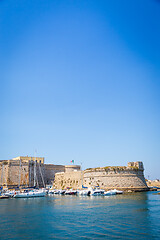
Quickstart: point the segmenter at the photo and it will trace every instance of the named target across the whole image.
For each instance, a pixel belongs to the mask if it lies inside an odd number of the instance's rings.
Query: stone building
[[[14,158],[10,160],[1,160],[0,163],[0,185],[4,186],[13,187],[21,186],[28,187],[39,186],[41,187],[45,185],[45,173],[44,162],[44,158],[37,157],[37,158],[25,156],[27,157],[25,157],[19,156],[21,157]]]
[[[77,189],[81,189],[83,184],[86,187],[93,187],[98,186],[103,189],[107,190],[115,188],[123,190],[127,190],[129,189],[137,191],[147,190],[147,187],[143,172],[144,172],[143,163],[141,162],[129,162],[127,166],[119,167],[115,167],[111,166],[105,167],[92,168],[81,171],[80,166],[78,165],[64,165],[44,164],[44,157],[35,157],[21,156],[8,160],[0,160],[0,185],[4,186],[13,187],[21,186],[26,187],[30,187],[37,186],[42,187],[53,184],[54,187],[58,189],[62,188],[66,189],[67,187]]]
[[[141,162],[129,162],[127,166],[115,167],[112,166],[86,169],[87,170],[81,171],[75,171],[68,173],[67,172],[61,173],[56,173],[55,176],[54,187],[59,189],[62,188],[66,189],[67,187],[71,187],[74,189],[81,189],[83,184],[86,187],[94,187],[98,186],[106,190],[114,189],[114,188],[122,190],[126,190],[141,191],[146,190],[148,189],[144,176],[143,171],[144,173],[143,163]]]
[[[79,170],[75,170],[71,169],[74,171],[64,172],[60,172],[55,174],[55,180],[53,186],[54,188],[59,189],[68,189],[66,188],[80,189],[82,188],[83,180],[83,171]]]
[[[80,166],[78,165],[59,165],[49,164],[45,164],[45,180],[46,184],[53,184],[55,178],[55,174],[58,173],[65,173],[63,172],[67,173],[72,172],[76,170],[76,171],[80,170]]]
[[[26,187],[34,187],[32,186],[44,187],[45,185],[49,185],[53,184],[56,172],[70,172],[76,170],[80,170],[80,166],[76,165],[66,165],[68,166],[63,165],[45,164],[44,161],[44,157],[34,157],[24,156],[20,156],[9,160],[0,160],[0,185],[4,186],[13,187],[21,186]]]
[[[55,173],[60,172],[64,172],[65,170],[65,166],[61,165],[47,164],[45,164],[45,181],[46,185],[52,185],[54,181],[55,175]]]

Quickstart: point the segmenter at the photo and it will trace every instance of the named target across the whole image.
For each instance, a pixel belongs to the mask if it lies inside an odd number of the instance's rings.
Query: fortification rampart
[[[84,171],[72,171],[74,172],[70,172],[56,173],[55,176],[55,180],[53,186],[54,188],[59,189],[68,189],[66,188],[80,189],[82,188],[83,172]]]
[[[26,187],[31,187],[35,186],[42,187],[49,184],[53,184],[55,176],[56,173],[61,172],[71,172],[75,171],[80,170],[80,166],[78,165],[69,165],[63,166],[65,165],[44,164],[44,158],[42,157],[19,156],[10,160],[0,160],[0,185],[4,186],[13,187],[21,186]]]
[[[94,187],[98,186],[106,190],[112,189],[114,188],[124,190],[129,190],[140,191],[147,190],[148,188],[145,181],[143,173],[144,170],[142,162],[131,162],[130,164],[129,162],[127,167],[108,167],[96,168],[86,169],[85,171],[81,172],[81,171],[66,173],[59,173],[55,174],[55,178],[54,187],[59,188],[65,188],[69,187],[82,189],[82,184],[86,187]]]
[[[85,172],[84,170],[84,185],[87,187],[100,186],[98,187],[103,188],[107,190],[115,188],[117,189],[126,190],[130,189],[133,190],[145,190],[148,188],[147,187],[142,170],[132,169],[120,169],[122,170],[116,169],[108,169],[102,168],[104,169],[99,169],[91,171],[86,170]]]
[[[111,166],[99,168],[95,168],[87,169],[84,171],[80,171],[80,165],[65,165],[44,164],[44,158],[23,157],[22,156],[9,160],[0,160],[0,185],[5,186],[11,187],[20,186],[31,186],[29,187],[37,186],[42,187],[47,184],[53,184],[57,188],[76,188],[82,189],[82,184],[86,187],[93,187],[98,186],[106,190],[115,188],[125,190],[131,189],[137,191],[147,190],[148,188],[145,181],[143,173],[144,170],[142,162],[132,162],[128,163],[128,166],[120,167],[115,167]]]
[[[65,166],[61,165],[47,164],[45,164],[45,181],[47,185],[52,184],[53,184],[55,176],[56,173],[61,172],[65,172]]]
[[[82,168],[78,165],[65,165],[65,172],[67,172],[80,171],[81,169]]]
[[[21,160],[15,159],[17,160],[4,160],[0,161],[0,185],[4,186],[13,187],[21,186],[26,187],[30,186],[31,187],[35,185],[38,186],[44,186],[44,175],[45,177],[44,168],[44,164],[39,161],[38,162],[26,159],[19,159]]]

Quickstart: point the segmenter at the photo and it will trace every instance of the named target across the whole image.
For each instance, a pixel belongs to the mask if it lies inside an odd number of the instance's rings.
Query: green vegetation
[[[107,171],[108,170],[119,171],[123,171],[127,169],[127,167],[123,166],[124,167],[120,166],[107,166],[109,167],[105,167],[103,168]]]
[[[133,170],[137,170],[138,172],[139,168],[138,167],[132,166],[130,167],[129,168]]]
[[[138,172],[139,168],[135,166],[133,166],[129,167],[129,168],[125,166],[105,166],[107,167],[103,167],[91,168],[85,169],[92,172],[96,171],[100,171],[98,170],[103,169],[101,170],[105,169],[105,171],[123,171],[131,169],[132,170],[137,170]]]

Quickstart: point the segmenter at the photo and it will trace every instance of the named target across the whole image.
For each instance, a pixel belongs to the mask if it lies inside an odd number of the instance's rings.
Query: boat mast
[[[35,156],[34,163],[34,188],[36,185],[36,158]]]
[[[7,171],[5,166],[5,185],[7,188]]]
[[[82,161],[81,164],[81,180],[82,190],[83,188],[83,184],[82,171]]]
[[[41,170],[40,161],[39,164],[39,169],[41,176],[44,188],[45,188],[45,185],[43,175]]]
[[[32,158],[31,156],[31,161],[29,161],[29,187],[31,187],[31,173],[32,167],[31,169],[32,163]]]
[[[19,167],[19,186],[20,188],[21,180],[21,160],[20,158]]]
[[[36,186],[36,181],[37,183],[38,188],[39,186],[38,179],[36,169],[37,171],[37,166],[36,153],[36,149],[35,152],[35,156],[34,169],[34,186]]]
[[[2,161],[2,166],[1,179],[1,185],[3,185],[3,163]]]

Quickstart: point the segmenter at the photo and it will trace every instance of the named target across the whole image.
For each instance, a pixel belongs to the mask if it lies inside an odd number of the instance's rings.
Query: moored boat
[[[112,190],[110,190],[105,192],[104,191],[104,196],[107,196],[116,195],[116,192]]]
[[[0,199],[6,199],[11,198],[9,196],[1,195],[0,194]]]
[[[66,191],[65,190],[59,189],[60,190],[55,190],[54,194],[64,195]]]
[[[115,189],[111,191],[117,192],[115,193],[117,194],[123,194],[123,191],[122,191]]]
[[[91,192],[91,191],[87,189],[85,190],[78,190],[77,193],[79,196],[90,196]]]
[[[4,195],[7,197],[13,197],[14,196],[16,191],[14,190],[9,191],[11,190],[6,190],[8,191],[4,192]],[[19,190],[19,192],[20,192],[20,191]]]
[[[77,195],[77,190],[74,190],[70,189],[65,191],[65,195]]]
[[[55,194],[56,190],[54,189],[50,189],[48,193],[50,195]]]
[[[121,194],[124,192],[116,189],[113,190],[111,190],[104,192],[104,196],[108,196],[112,195]]]
[[[45,197],[46,196],[46,192],[41,190],[31,190],[33,191],[28,191],[17,193],[15,193],[14,198],[26,198],[41,197]]]
[[[97,188],[95,189],[91,189],[91,195],[94,196],[103,196],[105,191],[105,190]]]

